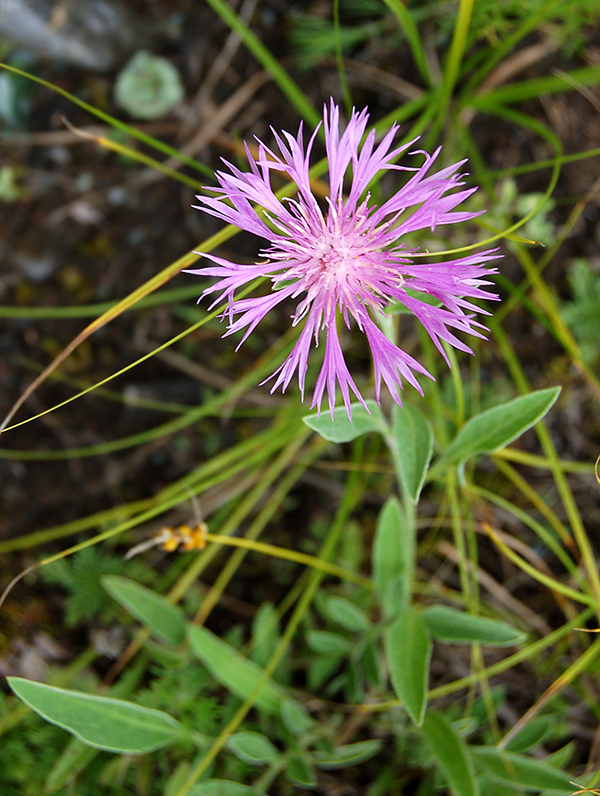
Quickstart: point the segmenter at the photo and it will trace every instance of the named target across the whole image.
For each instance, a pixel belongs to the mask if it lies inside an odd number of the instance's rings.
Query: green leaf
[[[403,533],[403,527],[406,523],[400,504],[396,498],[390,498],[386,502],[379,516],[372,552],[372,564],[375,587],[382,609],[384,617],[388,619],[403,611],[408,603],[410,592],[413,554],[410,533]]]
[[[475,415],[460,430],[446,451],[445,458],[454,463],[459,463],[476,454],[491,453],[503,448],[544,417],[555,402],[560,392],[560,387],[536,391]]]
[[[281,704],[280,713],[283,723],[288,730],[295,735],[301,736],[307,733],[315,724],[315,722],[306,710],[303,705],[296,701],[291,699],[285,699]]]
[[[311,691],[319,691],[327,680],[328,681],[339,667],[340,657],[328,657],[322,656],[314,656],[314,659],[310,661],[307,674],[308,686]]]
[[[422,617],[426,625],[435,639],[448,643],[459,644],[478,643],[493,646],[503,646],[515,644],[523,641],[527,635],[505,623],[495,620],[473,615],[445,606],[434,606],[426,609],[422,612]]]
[[[312,759],[316,766],[323,769],[340,769],[361,763],[371,758],[378,753],[383,743],[379,740],[368,740],[347,745],[336,747],[331,753],[321,752],[316,752],[311,755]]]
[[[131,754],[141,754],[156,750],[187,737],[185,730],[175,719],[161,711],[146,708],[123,700],[97,696],[50,686],[16,677],[9,677],[8,681],[11,688],[20,699],[43,718],[67,730],[88,745],[109,751]]]
[[[424,737],[429,745],[434,758],[444,774],[453,793],[457,796],[477,796],[478,791],[472,768],[471,762],[468,757],[465,744],[444,715],[433,711],[427,711],[422,728]]]
[[[506,701],[506,687],[502,685],[491,686],[485,698],[483,695],[476,698],[473,702],[470,714],[470,719],[474,722],[476,727],[481,728],[489,724],[490,711],[497,713]]]
[[[546,764],[551,766],[556,769],[564,769],[571,761],[577,749],[574,741],[570,741],[562,747],[551,753],[545,759]]]
[[[287,762],[286,773],[287,777],[294,783],[305,787],[312,788],[317,785],[317,781],[314,770],[303,757],[297,756],[291,756]]]
[[[384,632],[386,658],[394,691],[415,723],[421,725],[425,714],[429,674],[429,668],[432,646],[427,630],[420,614],[414,608],[410,608]]]
[[[361,435],[370,431],[384,432],[387,426],[378,404],[372,400],[366,400],[368,411],[359,403],[352,403],[350,407],[352,417],[350,421],[345,407],[339,407],[334,410],[332,419],[330,414],[325,412],[305,416],[303,420],[305,424],[318,433],[326,440],[337,443],[349,442]]]
[[[372,638],[365,646],[362,662],[365,680],[370,687],[380,690],[383,686],[382,667],[380,664],[380,657],[379,650]]]
[[[402,407],[395,405],[394,410],[393,429],[390,441],[394,448],[395,457],[399,464],[401,480],[406,490],[415,502],[418,501],[427,473],[433,450],[433,432],[431,426],[420,411],[409,405]]]
[[[265,667],[267,663],[274,651],[279,639],[279,625],[277,612],[273,604],[269,602],[266,602],[261,604],[254,618],[252,625],[252,651],[250,654],[251,658],[260,666]]]
[[[105,576],[102,580],[103,587],[131,614],[149,629],[152,634],[162,640],[178,645],[185,639],[185,619],[182,610],[152,590],[127,578],[119,576]]]
[[[219,779],[211,779],[193,786],[188,792],[188,796],[256,796],[255,788],[232,781]]]
[[[246,762],[254,764],[267,764],[275,762],[279,759],[280,753],[272,743],[265,736],[260,733],[247,731],[234,734],[227,740],[227,747],[238,757]]]
[[[193,654],[201,660],[218,682],[235,695],[244,700],[252,695],[263,677],[264,672],[258,665],[239,654],[234,648],[222,641],[214,634],[206,628],[193,625],[188,625],[188,637]],[[267,713],[272,714],[278,713],[284,696],[283,691],[269,680],[267,680],[254,700],[255,705]]]
[[[355,647],[354,643],[342,636],[331,632],[315,630],[306,631],[306,640],[309,647],[314,651],[323,655],[340,657],[349,655]]]
[[[541,760],[537,760],[520,754],[501,751],[493,747],[470,747],[470,752],[477,768],[497,781],[507,783],[525,789],[534,789],[538,791],[546,789],[564,790],[566,794],[571,793],[581,787],[568,775]]]
[[[552,736],[560,726],[554,716],[538,716],[529,722],[510,740],[506,746],[506,751],[513,752],[522,753],[539,745],[547,738]]]
[[[345,629],[352,632],[363,632],[369,629],[370,623],[366,615],[358,606],[346,599],[336,596],[331,596],[325,603],[324,609],[326,614],[331,620]]]

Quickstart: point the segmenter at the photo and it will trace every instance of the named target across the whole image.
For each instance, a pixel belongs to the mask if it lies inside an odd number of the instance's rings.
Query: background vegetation
[[[4,66],[0,74],[2,245],[0,283],[0,374],[3,426],[0,453],[0,570],[5,586],[26,569],[2,605],[0,671],[12,678],[1,696],[0,789],[3,794],[283,794],[294,793],[498,795],[519,792],[565,794],[597,786],[600,579],[596,559],[599,500],[593,465],[598,454],[600,274],[599,270],[600,12],[592,0],[468,1],[345,0],[310,3],[187,1],[101,4],[104,28],[88,29],[99,4],[17,4],[0,14]],[[488,211],[476,222],[412,241],[434,253],[497,239],[505,256],[497,282],[503,301],[490,320],[490,341],[476,343],[476,357],[456,356],[450,372],[408,315],[393,316],[399,340],[437,376],[422,398],[407,388],[401,413],[384,404],[362,423],[306,424],[296,388],[281,397],[259,386],[294,340],[287,317],[269,317],[236,354],[214,314],[194,304],[205,283],[179,272],[199,259],[194,249],[255,261],[257,242],[191,208],[195,194],[213,183],[220,156],[243,164],[241,141],[316,124],[330,95],[346,109],[368,107],[377,130],[399,121],[406,141],[418,135],[425,150],[442,143],[444,165],[469,157],[470,182],[480,186],[469,207]],[[210,535],[205,549],[169,553],[156,544],[128,560],[125,553],[162,529],[199,524],[198,501]],[[361,340],[349,333],[344,344],[361,389],[370,396],[370,363]],[[36,43],[24,19],[43,17],[45,35]],[[374,190],[384,197],[396,189],[388,174]],[[312,172],[317,193],[325,170],[321,161]]]

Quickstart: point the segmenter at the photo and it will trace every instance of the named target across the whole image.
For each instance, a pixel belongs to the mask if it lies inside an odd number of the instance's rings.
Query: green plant
[[[380,132],[401,120],[406,142],[421,134],[429,152],[442,140],[445,164],[469,156],[471,180],[483,188],[467,210],[489,209],[476,238],[469,230],[433,231],[411,242],[447,257],[504,240],[514,260],[498,281],[504,301],[490,321],[490,338],[471,360],[446,348],[453,369],[445,376],[430,340],[397,305],[390,307],[384,333],[419,353],[437,381],[427,385],[421,400],[405,391],[403,409],[373,402],[318,417],[304,414],[292,390],[277,402],[255,388],[289,352],[297,334],[272,317],[248,359],[232,357],[212,319],[227,306],[207,312],[189,305],[197,285],[164,289],[170,278],[219,246],[235,247],[240,262],[255,262],[233,226],[225,226],[118,301],[77,306],[0,307],[2,319],[41,332],[75,317],[93,319],[19,398],[3,423],[2,461],[52,469],[56,460],[117,462],[123,472],[158,459],[159,469],[138,498],[130,483],[111,493],[111,507],[0,543],[0,552],[34,551],[46,584],[64,592],[64,624],[111,622],[134,628],[127,648],[114,661],[88,645],[67,665],[51,666],[47,684],[12,675],[0,718],[0,789],[9,793],[129,793],[150,796],[277,796],[299,788],[325,793],[345,789],[373,796],[406,793],[505,796],[517,792],[564,795],[599,784],[587,742],[573,733],[573,711],[598,718],[596,691],[600,642],[594,634],[600,609],[600,577],[594,553],[592,524],[593,465],[562,429],[573,395],[583,391],[595,413],[600,389],[594,369],[598,281],[590,266],[575,259],[568,304],[547,276],[592,194],[566,190],[558,178],[563,164],[598,155],[597,149],[563,156],[563,131],[552,127],[552,98],[599,85],[600,70],[589,56],[588,20],[597,20],[596,6],[585,2],[472,3],[338,3],[298,22],[310,32],[297,45],[312,74],[272,54],[270,6],[248,19],[249,5],[210,0],[207,6],[233,35],[217,54],[242,46],[233,67],[225,66],[227,95],[255,58],[272,84],[253,103],[254,77],[233,96],[251,111],[281,92],[287,112],[316,127],[326,85],[335,85],[357,108],[369,101]],[[50,90],[121,134],[86,133],[104,151],[103,170],[137,175],[140,166],[178,181],[187,196],[214,177],[209,156],[201,162],[39,77],[29,76],[46,97]],[[121,389],[122,380],[158,367],[159,358],[202,381],[192,398]],[[159,519],[179,542],[197,522],[191,498],[199,495],[208,528],[203,549],[171,551],[147,530]],[[110,332],[139,325],[161,339],[146,352],[106,360]],[[136,428],[117,424],[100,439],[76,434],[82,418],[63,410],[72,403],[85,413],[93,399],[97,425],[110,408],[113,420],[135,408]],[[29,422],[61,417],[60,447],[26,439]],[[57,369],[78,346],[94,351],[94,367],[59,375]],[[52,376],[56,393],[21,421],[16,411]],[[345,74],[349,50],[370,65],[359,92]],[[362,391],[371,389],[364,350],[347,350]],[[541,58],[558,48],[574,60],[561,73],[551,72]],[[311,169],[311,191],[326,196],[326,161]],[[409,102],[397,76],[398,54],[410,64]],[[295,189],[276,175],[272,185],[285,205]],[[236,162],[238,141],[220,132],[227,159]],[[368,189],[375,204],[387,193],[375,179]],[[36,551],[75,538],[67,550]],[[132,548],[145,558],[124,559]],[[30,577],[17,588],[36,588]]]

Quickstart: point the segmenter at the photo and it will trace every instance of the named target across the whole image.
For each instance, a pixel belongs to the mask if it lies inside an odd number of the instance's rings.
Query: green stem
[[[442,84],[437,104],[437,116],[427,140],[428,145],[434,142],[438,137],[441,130],[447,119],[447,113],[459,72],[466,45],[474,0],[460,0],[458,15],[448,56]]]
[[[344,65],[340,25],[339,0],[334,0],[333,11],[336,59],[339,79],[347,115],[350,116],[352,109],[352,100],[350,92],[346,73]]]
[[[426,84],[431,86],[432,82],[432,77],[420,34],[414,20],[405,4],[402,0],[383,0],[388,9],[394,14],[406,38],[412,53],[415,64]]]
[[[228,537],[209,533],[206,538],[208,542],[237,547],[277,558],[294,562],[305,566],[314,568],[343,580],[349,581],[369,590],[373,590],[373,584],[371,580],[359,574],[307,554],[261,542],[248,538]],[[304,465],[298,469],[304,470]],[[273,502],[271,498],[269,505]]]

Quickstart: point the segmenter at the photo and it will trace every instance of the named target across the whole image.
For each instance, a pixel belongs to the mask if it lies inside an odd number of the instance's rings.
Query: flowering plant
[[[345,129],[340,133],[339,108],[332,102],[324,109],[323,126],[329,170],[329,194],[322,209],[311,188],[309,162],[318,127],[304,148],[302,123],[295,139],[289,132],[273,133],[280,155],[258,140],[258,159],[244,146],[251,171],[243,172],[225,161],[231,173],[217,171],[217,197],[198,196],[204,211],[228,223],[267,239],[270,245],[259,252],[266,261],[249,264],[234,263],[212,254],[202,254],[213,263],[189,272],[218,278],[201,296],[217,294],[210,308],[227,298],[228,306],[224,314],[230,321],[225,337],[245,329],[240,346],[266,314],[288,299],[297,300],[291,323],[305,323],[289,356],[268,380],[275,378],[271,393],[279,387],[285,392],[296,370],[303,398],[311,341],[318,345],[321,332],[325,334],[325,354],[310,406],[320,408],[326,390],[331,414],[335,406],[337,383],[350,416],[350,391],[365,405],[344,359],[337,324],[340,316],[348,328],[352,317],[367,339],[374,363],[376,397],[379,402],[381,382],[385,382],[394,400],[399,404],[403,378],[423,394],[414,373],[433,378],[419,362],[388,339],[378,324],[391,301],[400,302],[418,318],[447,362],[442,340],[467,353],[473,351],[452,332],[456,330],[480,337],[485,328],[472,314],[483,311],[469,300],[498,297],[482,289],[495,269],[483,265],[500,256],[489,250],[457,259],[424,264],[410,259],[415,252],[401,240],[407,233],[473,219],[478,213],[453,210],[477,189],[469,188],[449,193],[464,184],[458,170],[465,160],[430,174],[440,148],[430,155],[418,149],[408,154],[426,156],[421,167],[398,166],[394,161],[415,142],[391,149],[399,125],[394,124],[377,146],[373,129],[362,142],[369,117],[367,111],[353,112]],[[402,187],[380,207],[372,203],[368,186],[381,169],[414,172]],[[267,295],[236,299],[234,291],[258,277],[270,277],[274,291]],[[297,186],[297,197],[281,201],[271,187],[271,172],[285,173]],[[344,194],[344,182],[351,167],[348,192]],[[431,296],[443,306],[433,306],[426,301]]]

